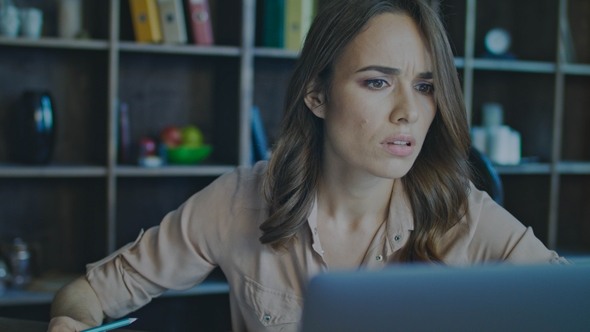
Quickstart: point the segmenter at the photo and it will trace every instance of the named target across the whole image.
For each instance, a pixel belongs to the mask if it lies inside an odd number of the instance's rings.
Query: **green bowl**
[[[195,164],[203,160],[208,157],[211,153],[213,149],[211,145],[204,145],[196,147],[185,146],[181,146],[174,148],[167,148],[167,159],[170,164],[185,164],[183,165]]]

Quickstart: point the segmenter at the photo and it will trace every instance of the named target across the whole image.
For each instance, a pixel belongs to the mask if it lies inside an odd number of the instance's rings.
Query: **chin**
[[[410,161],[390,161],[384,164],[375,167],[371,167],[370,172],[374,175],[378,177],[389,179],[398,179],[404,177],[410,170],[413,165],[414,160]]]

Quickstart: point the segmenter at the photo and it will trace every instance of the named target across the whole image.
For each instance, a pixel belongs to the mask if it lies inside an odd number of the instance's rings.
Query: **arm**
[[[104,317],[101,305],[96,294],[88,282],[85,277],[81,277],[64,286],[56,294],[51,307],[51,315],[52,319],[49,325],[49,332],[60,332],[79,331],[100,325]]]

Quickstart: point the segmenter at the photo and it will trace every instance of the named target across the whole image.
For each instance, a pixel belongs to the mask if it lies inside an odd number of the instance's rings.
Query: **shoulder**
[[[249,206],[247,207],[259,207],[263,201],[262,189],[266,173],[267,165],[267,161],[260,161],[252,167],[238,167],[233,171],[222,175],[201,191],[195,194],[191,199],[215,200],[215,206],[219,205],[224,208]]]
[[[451,261],[464,260],[470,262],[493,261],[504,260],[509,255],[511,250],[520,240],[528,229],[505,209],[494,201],[487,193],[478,189],[470,182],[470,191],[468,197],[468,203],[466,215],[443,236],[442,247],[443,254]]]
[[[443,255],[449,263],[470,263],[503,262],[518,264],[531,264],[558,263],[562,261],[556,252],[548,249],[534,234],[532,228],[524,225],[505,209],[494,201],[486,192],[478,190],[474,185],[470,183],[470,192],[468,200],[468,211],[465,217],[445,234],[443,243],[444,251]]]

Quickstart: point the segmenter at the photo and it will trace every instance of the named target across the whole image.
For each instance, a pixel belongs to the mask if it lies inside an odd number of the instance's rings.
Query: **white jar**
[[[82,0],[59,0],[58,17],[58,36],[62,38],[74,38],[79,35],[82,29]]]

